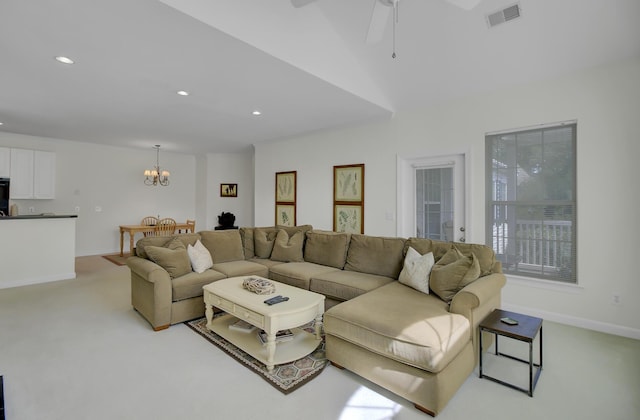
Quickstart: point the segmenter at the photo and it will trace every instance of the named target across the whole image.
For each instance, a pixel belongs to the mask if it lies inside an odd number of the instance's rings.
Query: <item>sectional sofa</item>
[[[433,416],[441,411],[476,366],[478,355],[478,323],[493,310],[500,307],[501,290],[506,280],[491,248],[484,245],[445,242],[416,238],[394,238],[313,230],[310,225],[292,227],[249,227],[225,231],[205,231],[168,237],[146,237],[137,242],[135,254],[126,261],[131,271],[131,297],[133,307],[157,330],[204,315],[202,286],[226,277],[257,275],[326,295],[326,309],[324,320],[327,358],[336,366],[347,369],[414,403],[417,408]],[[189,253],[199,246],[211,255],[210,268],[192,271]],[[492,336],[483,337],[483,343],[490,345]]]

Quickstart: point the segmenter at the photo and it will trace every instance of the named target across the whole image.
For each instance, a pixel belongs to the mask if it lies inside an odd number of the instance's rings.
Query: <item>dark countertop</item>
[[[45,219],[68,218],[77,218],[77,215],[58,215],[51,213],[45,213],[41,214],[31,214],[27,215],[9,216],[0,216],[0,220],[18,220],[23,219],[27,220],[32,219]]]

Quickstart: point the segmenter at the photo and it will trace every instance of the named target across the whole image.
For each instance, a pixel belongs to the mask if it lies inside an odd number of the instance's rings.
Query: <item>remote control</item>
[[[284,297],[280,295],[279,295],[272,298],[266,300],[263,302],[269,305],[272,305],[286,301],[290,300],[289,299],[289,297]]]
[[[502,322],[509,325],[518,325],[518,321],[514,319],[507,317],[499,319],[502,321],[500,322]]]

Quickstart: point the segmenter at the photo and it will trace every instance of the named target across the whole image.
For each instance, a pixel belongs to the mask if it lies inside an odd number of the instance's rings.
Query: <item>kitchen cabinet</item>
[[[0,147],[0,178],[10,178],[10,154],[11,150],[10,148]]]
[[[19,199],[51,199],[55,198],[55,153],[51,152],[23,149],[11,149],[11,169],[10,173],[11,183],[11,190],[10,197],[12,200]]]

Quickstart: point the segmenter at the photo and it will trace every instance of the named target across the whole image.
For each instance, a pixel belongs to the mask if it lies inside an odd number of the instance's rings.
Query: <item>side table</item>
[[[541,372],[543,364],[543,344],[542,319],[499,309],[496,309],[479,324],[479,377],[488,379],[509,387],[526,393],[533,398],[533,393]],[[507,382],[489,376],[483,373],[482,331],[489,332],[495,334],[495,355],[506,357],[529,365],[529,388],[525,389]],[[498,341],[499,336],[507,337],[524,342],[527,342],[529,346],[529,360],[525,360],[506,354],[499,352]],[[540,336],[539,343],[539,364],[533,363],[533,343],[539,331]],[[500,320],[506,317],[518,320],[518,325],[508,325]],[[534,375],[534,366],[536,371]]]

